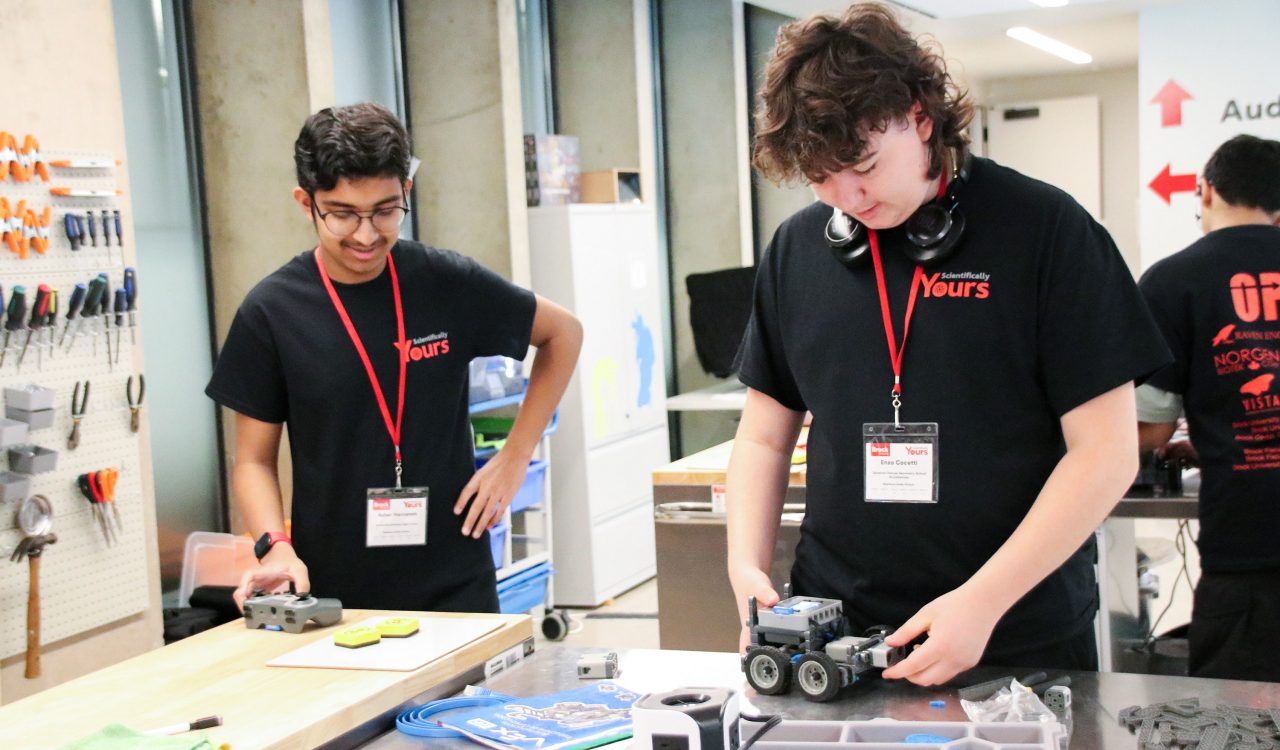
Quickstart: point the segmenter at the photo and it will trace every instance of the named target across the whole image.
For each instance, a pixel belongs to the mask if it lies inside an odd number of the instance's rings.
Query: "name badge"
[[[429,490],[425,487],[406,487],[402,488],[372,488],[367,491],[367,515],[366,546],[371,547],[402,546],[420,546],[426,544]]]
[[[864,499],[868,502],[933,503],[938,502],[938,423],[865,423],[863,427],[864,453]]]

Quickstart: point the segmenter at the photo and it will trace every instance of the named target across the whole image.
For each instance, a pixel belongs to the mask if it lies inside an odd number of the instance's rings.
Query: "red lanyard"
[[[894,385],[891,393],[894,410],[895,426],[899,426],[899,412],[900,406],[902,361],[909,329],[920,284],[923,278],[923,268],[917,264],[913,277],[904,319],[902,345],[897,345],[891,317],[887,292],[876,231],[868,229],[871,253],[875,271],[882,316],[892,369],[894,374]]]
[[[398,401],[396,420],[392,422],[386,399],[366,350],[355,328],[324,267],[318,246],[314,255],[321,278],[333,304],[345,327],[362,361],[371,384],[386,427],[395,447],[396,475],[396,487],[401,488],[402,465],[400,444],[405,394],[407,359],[404,355],[405,328],[402,304],[397,275],[392,257],[388,253],[387,260],[392,284],[397,324],[399,362]]]
[[[923,280],[923,267],[917,264],[913,277],[904,319],[902,345],[898,347],[892,323],[885,279],[880,254],[877,234],[875,230],[868,228],[869,244],[877,282],[877,288],[891,364],[894,375],[894,383],[891,393],[895,422],[895,427],[900,426],[899,413],[901,402],[901,385],[902,363],[909,329],[919,289]],[[945,174],[940,182],[937,198],[944,196],[947,182]]]

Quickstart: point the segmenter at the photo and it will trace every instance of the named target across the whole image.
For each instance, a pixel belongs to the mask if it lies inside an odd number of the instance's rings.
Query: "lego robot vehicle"
[[[789,584],[784,590],[784,598],[772,607],[760,609],[753,596],[749,601],[748,625],[752,639],[741,664],[748,683],[760,694],[773,695],[787,693],[793,681],[809,701],[821,702],[832,700],[841,689],[892,666],[907,656],[905,647],[890,648],[884,641],[893,631],[888,628],[877,628],[862,636],[850,635],[841,600],[804,596],[791,596]]]

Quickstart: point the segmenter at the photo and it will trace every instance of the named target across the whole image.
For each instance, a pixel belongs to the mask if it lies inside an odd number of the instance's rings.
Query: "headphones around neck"
[[[965,228],[965,218],[959,207],[958,195],[968,178],[971,162],[967,152],[947,183],[945,193],[916,210],[903,225],[909,244],[902,251],[914,264],[926,266],[938,263],[953,255],[962,240]],[[866,264],[870,254],[869,232],[863,225],[836,207],[823,232],[835,258],[847,268],[856,269]]]

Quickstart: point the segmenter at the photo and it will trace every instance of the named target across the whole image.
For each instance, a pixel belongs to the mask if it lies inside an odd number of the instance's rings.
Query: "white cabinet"
[[[660,305],[656,218],[650,206],[593,204],[530,208],[529,213],[533,290],[573,311],[584,324],[584,343],[579,363],[560,408],[560,429],[551,437],[556,463],[551,482],[557,505],[554,520],[555,605],[560,606],[595,606],[655,574],[650,471],[669,460]]]

